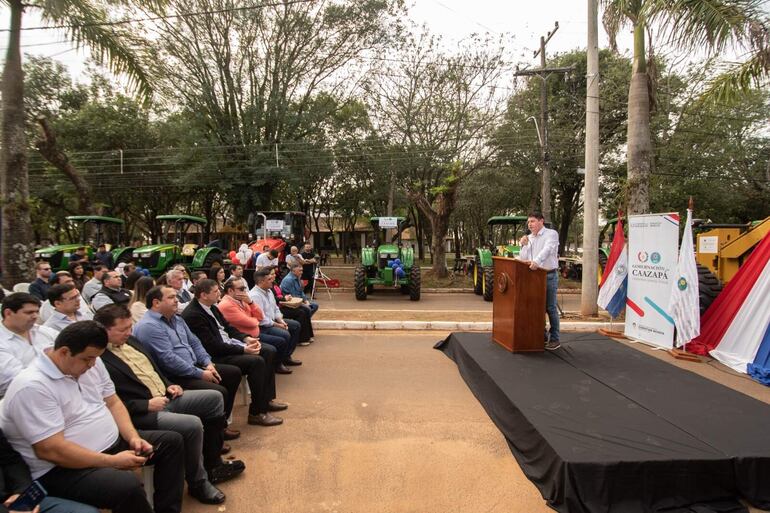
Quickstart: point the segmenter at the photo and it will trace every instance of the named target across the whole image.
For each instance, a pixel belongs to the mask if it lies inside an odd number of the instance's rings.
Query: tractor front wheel
[[[493,301],[494,279],[494,267],[487,267],[483,269],[484,288],[483,293],[483,297],[485,301]]]
[[[415,263],[412,267],[410,271],[410,275],[409,292],[410,300],[414,301],[418,301],[420,299],[421,289],[421,277],[420,270],[419,266]]]
[[[477,254],[471,264],[472,266],[472,271],[471,275],[473,279],[474,291],[476,295],[483,295],[483,268],[481,264],[481,260],[479,255]]]
[[[713,273],[706,267],[696,263],[697,267],[698,277],[699,294],[700,314],[703,315],[710,305],[714,302],[716,298],[722,290],[722,285]]]
[[[205,269],[208,271],[215,267],[223,267],[223,258],[221,254],[215,252],[211,252],[205,257],[203,265],[203,269]]]
[[[363,266],[360,265],[355,268],[354,274],[354,278],[355,296],[357,300],[365,300],[367,296],[367,281],[365,269]]]

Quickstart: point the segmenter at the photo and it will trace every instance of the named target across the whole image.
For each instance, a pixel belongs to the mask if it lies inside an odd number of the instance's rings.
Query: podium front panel
[[[515,259],[502,257],[493,257],[494,268],[493,315],[493,340],[510,351],[515,352],[544,351],[545,312],[546,296],[546,272],[541,270],[533,271],[523,262]]]

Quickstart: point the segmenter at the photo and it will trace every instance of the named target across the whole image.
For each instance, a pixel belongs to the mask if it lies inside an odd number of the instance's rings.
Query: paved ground
[[[419,301],[409,301],[408,297],[395,291],[379,290],[362,301],[357,301],[352,293],[338,292],[332,293],[331,297],[324,290],[315,296],[321,307],[315,318],[319,320],[384,320],[397,318],[401,320],[427,320],[442,321],[446,320],[465,321],[492,321],[492,303],[484,301],[481,297],[471,293],[423,293]],[[566,312],[578,312],[580,305],[580,294],[558,294],[560,307]]]
[[[286,424],[275,428],[250,427],[245,424],[245,406],[236,406],[234,427],[243,431],[242,437],[232,443],[234,456],[247,461],[247,472],[237,480],[221,485],[229,499],[218,511],[277,513],[361,513],[445,513],[449,512],[528,513],[551,513],[534,486],[525,478],[500,434],[462,380],[453,362],[431,347],[447,333],[367,332],[320,331],[317,343],[297,350],[297,356],[306,363],[289,376],[278,376],[279,397],[292,405],[283,415]],[[765,387],[714,362],[700,364],[680,362],[640,344],[632,344],[634,348],[735,389],[770,404],[770,387]],[[214,512],[214,508],[189,499],[184,504],[185,513]]]
[[[438,513],[461,512],[550,513],[535,487],[524,477],[502,437],[459,376],[455,364],[431,346],[446,334],[362,333],[323,332],[316,344],[298,350],[298,356],[306,363],[291,376],[279,376],[279,396],[292,404],[284,414],[285,425],[274,428],[245,426],[243,405],[236,410],[235,427],[243,431],[242,438],[233,442],[234,454],[245,461],[248,467],[243,477],[221,486],[229,498],[221,511],[273,513],[281,512],[388,513]],[[186,513],[212,512],[215,508],[187,499],[183,508]]]

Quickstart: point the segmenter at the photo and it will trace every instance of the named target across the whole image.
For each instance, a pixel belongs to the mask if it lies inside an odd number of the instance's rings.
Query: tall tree
[[[723,96],[733,87],[748,87],[753,84],[752,80],[764,80],[770,73],[770,45],[767,17],[763,10],[763,0],[601,0],[605,9],[603,21],[614,48],[616,34],[626,25],[633,27],[633,60],[628,99],[627,176],[628,208],[629,214],[649,212],[649,189],[653,150],[650,131],[651,85],[656,76],[652,58],[653,44],[647,45],[647,38],[656,30],[660,31],[665,42],[685,51],[708,51],[711,55],[723,53],[729,46],[737,43],[749,48],[750,57],[746,65],[714,80],[714,90]]]
[[[149,80],[132,45],[137,40],[122,26],[109,26],[105,24],[109,19],[105,6],[113,6],[122,2],[89,0],[41,0],[32,6],[19,0],[2,0],[10,9],[10,26],[6,57],[2,79],[2,130],[0,154],[0,163],[2,206],[2,228],[0,232],[0,261],[3,281],[8,285],[31,279],[33,249],[29,197],[29,184],[27,164],[28,143],[25,131],[24,86],[20,42],[24,9],[30,7],[38,9],[44,21],[64,28],[69,38],[79,45],[87,43],[99,61],[108,63],[114,72],[126,73],[132,85],[143,95],[149,95],[150,89]],[[162,4],[162,0],[153,0],[152,4]],[[152,0],[136,0],[148,2]]]
[[[486,142],[502,110],[503,103],[495,87],[502,71],[503,49],[492,42],[474,38],[455,54],[446,54],[440,50],[438,41],[425,33],[416,38],[409,38],[395,58],[386,58],[380,65],[380,71],[367,87],[371,111],[384,140],[400,147],[401,156],[397,159],[397,181],[409,199],[429,221],[434,274],[438,277],[447,277],[445,244],[451,214],[455,210],[458,189],[462,182],[490,163],[492,149]]]

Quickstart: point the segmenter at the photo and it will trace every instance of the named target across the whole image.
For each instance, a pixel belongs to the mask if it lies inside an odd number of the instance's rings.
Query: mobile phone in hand
[[[47,496],[47,492],[38,481],[33,481],[29,487],[8,507],[9,511],[32,511]]]

